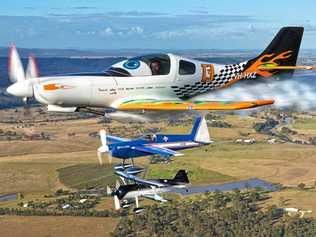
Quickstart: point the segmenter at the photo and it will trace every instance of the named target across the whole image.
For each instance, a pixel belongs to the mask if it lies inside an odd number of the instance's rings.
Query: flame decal
[[[51,83],[53,84],[47,84],[43,86],[43,89],[47,91],[52,91],[62,89],[72,89],[73,87],[71,86],[59,84]]]
[[[276,54],[266,54],[260,57],[248,68],[242,73],[246,75],[253,72],[256,72],[256,74],[261,76],[264,77],[269,77],[273,75],[274,75],[275,72],[264,70],[262,70],[258,69],[262,66],[279,66],[279,65],[277,61],[279,60],[283,60],[287,59],[292,56],[292,52],[291,50],[284,52],[276,56],[273,56]]]

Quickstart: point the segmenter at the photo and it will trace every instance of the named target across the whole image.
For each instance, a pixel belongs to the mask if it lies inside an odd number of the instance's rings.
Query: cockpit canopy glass
[[[132,75],[127,71],[121,68],[117,67],[111,67],[109,68],[105,71],[104,72],[105,76],[124,77],[128,77]]]
[[[148,141],[155,141],[157,138],[158,137],[154,134],[146,134],[141,137],[141,138]]]
[[[170,70],[170,57],[165,54],[153,54],[151,55],[140,56],[125,60],[115,64],[108,68],[104,73],[110,76],[122,77],[145,76],[161,75],[165,75],[169,74]]]

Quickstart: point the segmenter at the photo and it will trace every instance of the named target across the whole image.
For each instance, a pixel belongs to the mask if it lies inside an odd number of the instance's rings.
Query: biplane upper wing
[[[127,172],[121,171],[116,171],[115,174],[123,178],[128,180],[133,181],[136,183],[150,186],[155,187],[164,187],[167,185],[160,182],[153,180],[149,180],[143,179],[134,175],[126,173]]]
[[[236,101],[193,101],[167,100],[162,100],[147,99],[143,100],[131,100],[125,101],[117,105],[116,108],[120,110],[237,110],[253,108],[261,106],[273,104],[275,100],[265,100],[243,101],[238,102]]]

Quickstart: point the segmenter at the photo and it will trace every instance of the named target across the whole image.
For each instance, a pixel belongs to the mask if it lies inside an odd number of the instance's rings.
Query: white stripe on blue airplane
[[[98,113],[97,108],[103,108],[102,115],[108,111],[127,111],[162,110],[232,110],[247,109],[275,103],[271,97],[266,100],[240,101],[208,101],[195,98],[203,94],[228,87],[237,82],[269,77],[285,72],[290,74],[296,69],[312,70],[316,67],[306,66],[296,66],[297,58],[303,33],[303,27],[283,27],[267,48],[255,58],[239,63],[224,65],[186,58],[172,54],[154,54],[135,57],[116,63],[104,71],[95,73],[79,73],[40,77],[36,65],[34,58],[31,58],[27,72],[25,73],[20,59],[15,47],[11,47],[9,54],[9,77],[13,84],[7,88],[7,93],[21,98],[25,101],[32,96],[39,102],[47,106],[48,111],[67,112],[86,111]]]
[[[212,143],[209,133],[206,121],[204,117],[199,117],[195,120],[193,128],[190,134],[153,134],[144,136],[133,140],[107,135],[104,129],[100,131],[100,135],[101,145],[98,149],[98,156],[100,164],[103,164],[102,159],[102,154],[107,153],[108,155],[109,163],[111,163],[113,157],[123,159],[123,165],[125,169],[125,160],[131,159],[133,163],[133,158],[134,158],[152,155],[157,155],[168,158],[175,156],[180,156],[184,155],[176,151],[180,150],[202,146]]]

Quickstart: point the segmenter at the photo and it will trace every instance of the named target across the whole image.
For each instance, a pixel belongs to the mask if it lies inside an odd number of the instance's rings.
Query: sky
[[[14,42],[18,47],[33,48],[61,48],[84,49],[119,49],[126,48],[133,49],[137,48],[150,49],[260,49],[266,46],[281,27],[286,26],[305,26],[305,31],[302,48],[309,49],[316,49],[316,1],[308,0],[266,0],[262,1],[246,0],[159,0],[91,0],[87,1],[79,0],[48,0],[44,1],[34,0],[2,0],[0,10],[0,46],[7,46]]]

